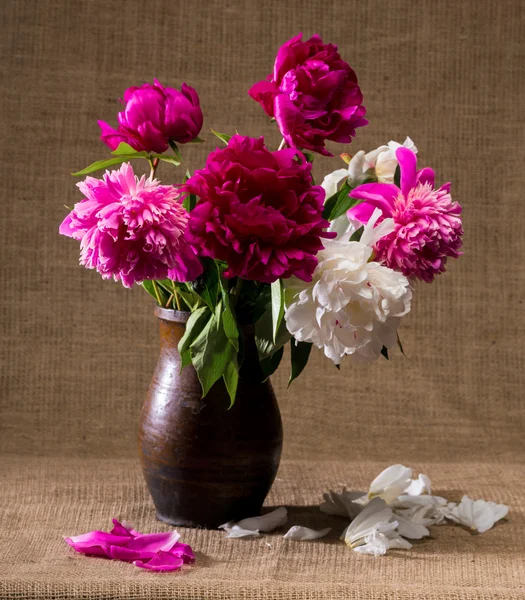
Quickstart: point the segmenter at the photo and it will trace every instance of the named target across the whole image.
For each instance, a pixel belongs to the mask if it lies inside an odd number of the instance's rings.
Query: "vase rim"
[[[180,311],[166,308],[158,306],[155,306],[154,310],[154,314],[160,319],[167,321],[179,323],[186,323],[188,320],[191,314],[189,311]]]

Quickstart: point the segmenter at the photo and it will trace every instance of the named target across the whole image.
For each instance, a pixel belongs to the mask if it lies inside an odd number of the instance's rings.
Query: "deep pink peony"
[[[77,185],[86,198],[78,202],[60,226],[59,233],[81,241],[80,264],[98,271],[104,279],[113,278],[127,287],[145,280],[169,278],[178,281],[191,281],[202,273],[202,265],[187,242],[185,236],[189,216],[181,203],[180,193],[175,187],[162,185],[155,180],[136,177],[130,164],[125,162],[118,170],[105,173],[102,180],[88,177]]]
[[[463,233],[460,204],[453,201],[450,195],[450,182],[437,189],[433,188],[435,176],[433,169],[427,168],[416,171],[416,156],[411,150],[401,147],[396,152],[401,174],[400,188],[393,184],[385,183],[376,183],[364,184],[354,189],[349,196],[365,201],[349,211],[349,215],[366,224],[376,206],[382,210],[383,218],[392,217],[395,224],[395,230],[378,241],[375,247],[378,260],[382,260],[388,267],[401,272],[408,277],[415,277],[427,282],[432,282],[435,276],[445,271],[447,257],[457,258],[460,254]]]
[[[364,118],[366,110],[362,105],[363,97],[353,70],[340,56],[334,44],[324,44],[319,35],[314,35],[307,42],[302,42],[302,33],[282,45],[277,54],[273,74],[269,75],[266,80],[256,83],[249,91],[250,96],[261,104],[267,114],[276,119],[283,137],[290,146],[314,151],[327,156],[333,156],[325,149],[325,139],[341,143],[349,143],[355,135],[356,128],[366,125],[368,121]]]
[[[73,537],[64,538],[67,544],[80,553],[128,562],[132,562],[135,566],[155,571],[171,571],[179,569],[184,565],[195,561],[195,556],[190,546],[179,542],[180,534],[175,531],[162,533],[144,534],[139,533],[126,524],[113,519],[114,528],[109,532],[93,531]]]
[[[145,84],[139,87],[130,87],[125,91],[123,101],[126,109],[118,114],[118,126],[117,131],[102,120],[98,122],[101,129],[101,139],[114,151],[122,141],[139,151],[147,151],[161,153],[167,150],[169,139],[181,143],[189,142],[198,136],[203,124],[203,116],[197,92],[183,82],[181,91],[163,86],[155,79],[153,84]]]
[[[196,194],[200,199],[190,215],[189,239],[200,255],[226,261],[228,265],[225,277],[237,277],[269,283],[281,278],[293,276],[309,281],[317,263],[315,256],[322,247],[321,238],[332,236],[324,231],[329,223],[322,218],[324,191],[321,187],[313,185],[310,165],[295,148],[272,152],[265,147],[263,137],[257,139],[235,135],[225,148],[214,151],[208,157],[205,168],[195,173],[185,184],[183,191]]]

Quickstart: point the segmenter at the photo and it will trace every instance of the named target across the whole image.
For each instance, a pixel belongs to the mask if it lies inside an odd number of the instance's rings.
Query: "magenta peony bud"
[[[119,125],[116,130],[103,121],[99,121],[102,141],[114,151],[122,141],[139,151],[147,151],[161,153],[168,149],[169,140],[181,143],[190,142],[198,136],[203,124],[203,116],[197,92],[183,82],[181,91],[171,88],[165,88],[155,79],[153,84],[145,84],[139,87],[131,87],[126,90],[122,101],[126,108],[118,114]]]
[[[319,35],[314,35],[307,42],[302,42],[302,33],[282,45],[277,54],[273,72],[266,80],[256,83],[249,91],[250,96],[260,104],[268,115],[276,119],[283,137],[290,146],[314,151],[327,156],[333,156],[325,149],[325,141],[330,140],[341,143],[349,143],[355,135],[355,129],[369,123],[364,117],[366,110],[362,104],[363,98],[354,71],[340,56],[334,44],[324,44]]]

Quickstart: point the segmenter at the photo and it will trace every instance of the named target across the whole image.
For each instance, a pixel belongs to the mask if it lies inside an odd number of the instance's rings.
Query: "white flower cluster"
[[[375,226],[382,213],[377,208],[362,232],[360,241],[330,240],[325,242],[325,247],[318,255],[318,265],[309,284],[294,278],[285,281],[285,317],[287,328],[296,340],[311,342],[337,365],[345,355],[350,355],[356,363],[378,359],[383,347],[390,348],[397,344],[397,330],[401,317],[410,311],[412,292],[408,279],[402,274],[373,261],[373,244],[392,230],[392,219],[386,219]]]
[[[350,518],[351,522],[344,531],[341,537],[350,548],[359,553],[380,556],[392,548],[410,549],[413,545],[407,540],[420,539],[429,535],[428,526],[440,524],[448,520],[468,527],[480,533],[487,531],[499,520],[505,517],[509,510],[507,506],[484,500],[473,500],[465,495],[459,504],[449,502],[442,497],[431,495],[431,483],[429,477],[422,474],[416,479],[412,479],[412,470],[402,465],[394,465],[387,468],[372,481],[368,493],[360,492],[350,492],[345,489],[338,493],[331,490],[324,495],[324,502],[319,506],[322,513]]]
[[[336,239],[324,242],[324,248],[318,255],[318,265],[309,284],[294,277],[284,282],[286,290],[285,315],[287,329],[297,341],[311,342],[336,364],[346,355],[350,355],[353,362],[370,362],[376,360],[385,349],[390,349],[398,343],[397,331],[401,317],[410,312],[412,293],[408,279],[402,274],[374,261],[373,246],[380,238],[394,231],[393,219],[387,218],[375,227],[383,212],[377,208],[365,227],[359,240],[351,241],[351,236],[362,226],[345,213],[331,222],[330,231],[338,233]],[[383,183],[393,183],[398,161],[394,152],[402,145],[392,141],[368,153],[361,151],[349,160],[348,168],[339,169],[326,176],[322,184],[328,198],[336,193],[344,179],[353,188],[370,179]],[[408,136],[403,145],[416,153],[417,149]]]

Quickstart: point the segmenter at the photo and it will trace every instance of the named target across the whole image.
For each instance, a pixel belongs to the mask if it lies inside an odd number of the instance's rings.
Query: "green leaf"
[[[210,309],[212,312],[216,309],[218,298],[220,279],[217,263],[213,259],[207,258],[200,259],[204,268],[203,272],[195,281],[190,284],[194,292],[200,296]]]
[[[277,369],[282,359],[284,351],[284,347],[281,347],[271,355],[264,359],[260,361],[260,365],[264,376],[264,380],[268,379]]]
[[[219,302],[213,315],[208,321],[206,325],[190,348],[192,361],[195,368],[202,387],[203,397],[205,397],[215,382],[223,376],[229,363],[235,355],[235,350],[226,335],[222,323],[222,302]]]
[[[76,176],[80,176],[89,174],[99,170],[104,169],[110,166],[122,163],[128,160],[135,158],[141,158],[136,156],[121,156],[117,157],[113,157],[108,159],[97,161],[93,163],[87,167],[79,171],[71,173],[71,175]]]
[[[384,345],[381,350],[381,354],[388,360],[389,360],[389,357],[388,350]]]
[[[331,221],[344,214],[351,208],[361,202],[360,200],[349,197],[349,194],[353,188],[345,181],[339,191],[326,200],[323,211],[323,218]]]
[[[228,339],[233,346],[236,352],[240,351],[239,350],[239,333],[235,317],[230,307],[226,306],[224,311],[222,314],[222,322],[225,334]]]
[[[156,281],[150,280],[146,280],[142,282],[142,286],[157,302],[159,306],[165,307],[169,299],[169,294],[167,294],[162,287],[158,285]]]
[[[126,157],[134,156],[140,158],[147,158],[149,154],[145,151],[138,151],[133,148],[128,144],[122,141],[117,148],[110,153],[114,156],[128,156]]]
[[[165,280],[156,280],[157,285],[159,286],[169,294],[173,294],[174,284],[172,280],[168,279],[163,279]]]
[[[234,359],[230,361],[227,365],[223,375],[223,379],[227,390],[230,397],[230,404],[229,409],[232,407],[235,401],[239,378],[238,366],[237,363],[236,356],[234,356]]]
[[[288,342],[291,336],[286,327],[285,319],[282,320],[274,341],[273,328],[273,321],[270,307],[269,307],[255,324],[255,340],[260,361],[264,360],[273,354]]]
[[[284,292],[282,280],[279,279],[271,284],[271,300],[272,320],[273,340],[275,344],[284,313]]]
[[[399,164],[398,164],[395,171],[394,178],[394,184],[398,187],[400,188],[401,186],[401,177],[400,168]]]
[[[364,230],[364,226],[362,226],[356,230],[351,236],[349,240],[349,241],[353,242],[354,241],[360,241],[361,238]]]
[[[197,198],[196,194],[188,193],[185,198],[183,202],[183,206],[186,210],[187,212],[191,212],[195,207],[197,203]]]
[[[212,315],[212,314],[207,307],[202,307],[192,312],[186,324],[185,333],[178,345],[178,349],[181,359],[181,369],[191,363],[191,353],[190,348],[202,331]]]
[[[189,142],[187,143],[202,143],[206,141],[206,140],[201,138],[197,136]]]
[[[212,129],[211,128],[211,132],[224,143],[227,145],[232,136],[230,135],[218,132]]]
[[[182,156],[179,149],[177,145],[174,140],[169,140],[169,145],[173,151],[180,164],[183,160]]]
[[[304,150],[302,151],[308,163],[313,163],[315,156],[315,154],[310,152],[304,151]]]
[[[308,361],[312,347],[312,343],[307,342],[297,341],[292,338],[290,341],[291,349],[291,374],[289,379],[288,386],[302,373]]]
[[[404,355],[405,357],[405,354],[402,343],[398,332],[397,335],[397,344],[403,356]]]
[[[181,160],[180,160],[176,157],[168,155],[154,155],[153,153],[152,158],[157,158],[162,161],[165,162],[172,164],[175,166],[179,166],[181,164]]]

